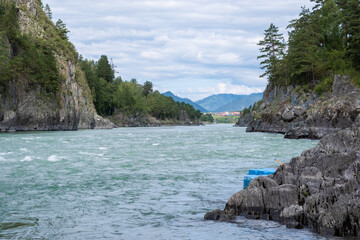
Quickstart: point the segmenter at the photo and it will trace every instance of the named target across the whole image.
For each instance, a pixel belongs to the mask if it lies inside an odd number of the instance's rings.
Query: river
[[[324,239],[318,235],[306,230],[289,229],[275,222],[250,220],[239,217],[235,223],[227,223],[204,221],[203,216],[207,211],[219,208],[223,209],[229,197],[234,193],[242,189],[244,176],[250,168],[277,167],[276,158],[283,162],[288,162],[303,151],[316,145],[318,141],[284,139],[282,135],[261,133],[246,133],[244,128],[237,128],[230,125],[208,125],[193,127],[128,128],[120,128],[112,130],[85,130],[73,132],[40,132],[0,134],[0,239],[228,239]]]

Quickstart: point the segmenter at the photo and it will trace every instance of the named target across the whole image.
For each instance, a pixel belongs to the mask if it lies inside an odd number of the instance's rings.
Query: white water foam
[[[51,155],[50,158],[49,156],[47,160],[51,162],[55,162],[63,160],[62,159],[62,157],[58,157],[57,155]]]
[[[0,153],[0,156],[5,156],[6,155],[13,154],[13,152],[5,152],[7,153],[4,152],[2,153]]]
[[[26,148],[20,148],[20,151],[24,152],[28,152],[28,149]]]
[[[25,158],[19,161],[22,161],[20,162],[28,161],[32,161],[33,160],[31,156],[25,156]]]

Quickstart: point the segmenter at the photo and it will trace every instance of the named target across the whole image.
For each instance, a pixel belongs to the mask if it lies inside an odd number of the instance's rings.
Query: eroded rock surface
[[[205,215],[205,219],[214,220],[228,220],[240,215],[250,218],[274,220],[293,228],[301,228],[306,227],[323,235],[346,236],[360,237],[360,114],[351,127],[325,136],[315,148],[303,152],[299,157],[293,158],[291,162],[282,166],[272,175],[260,177],[252,181],[247,188],[233,195],[227,203],[224,210]]]
[[[360,112],[360,89],[355,86],[347,76],[335,75],[331,91],[323,96],[319,96],[311,92],[300,92],[290,86],[286,89],[269,85],[265,91],[263,101],[257,112],[248,113],[240,117],[237,126],[247,126],[247,132],[268,132],[285,134],[285,138],[303,138],[320,139],[326,135],[351,126]]]
[[[0,95],[0,132],[15,131],[54,130],[70,130],[100,128],[110,128],[113,124],[97,115],[89,87],[86,81],[84,74],[77,63],[66,55],[63,51],[53,51],[58,67],[60,73],[63,79],[61,83],[60,90],[56,93],[49,96],[44,95],[40,85],[34,86],[33,79],[29,79],[19,74],[19,77],[8,82],[6,88],[6,93]],[[19,27],[22,34],[30,35],[35,38],[39,38],[46,41],[46,28],[40,20],[42,11],[38,1],[34,0],[13,0],[16,4],[17,8]],[[9,52],[9,58],[12,57],[12,47],[6,37],[6,35],[0,38],[0,46]]]

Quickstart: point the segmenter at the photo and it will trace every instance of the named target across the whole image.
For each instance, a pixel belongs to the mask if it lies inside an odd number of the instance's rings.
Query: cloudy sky
[[[258,78],[261,72],[257,58],[259,54],[257,43],[263,36],[264,29],[268,28],[271,22],[280,28],[281,32],[286,33],[286,27],[289,20],[297,18],[302,6],[311,6],[309,0],[105,0],[101,1],[79,0],[43,0],[44,5],[49,4],[53,13],[53,20],[62,19],[67,25],[70,31],[70,39],[75,45],[77,49],[85,58],[97,60],[102,55],[106,55],[113,60],[118,75],[127,81],[134,77],[141,83],[148,81],[153,82],[155,88],[162,92],[169,90],[182,97],[197,100],[212,94],[223,93],[246,94],[264,91],[267,80]]]

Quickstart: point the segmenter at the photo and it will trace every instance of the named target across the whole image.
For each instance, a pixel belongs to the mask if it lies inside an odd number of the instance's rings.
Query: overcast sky
[[[113,60],[118,75],[127,81],[135,77],[140,83],[151,81],[160,92],[171,91],[177,95],[195,100],[214,94],[221,93],[247,94],[264,91],[267,82],[265,78],[259,78],[261,72],[257,58],[259,54],[257,43],[263,38],[263,32],[273,23],[280,28],[281,32],[286,33],[286,27],[290,19],[297,18],[302,6],[311,6],[310,1],[306,0],[150,0],[105,0],[101,1],[79,0],[43,0],[44,5],[49,4],[52,10],[54,23],[59,18],[65,22],[70,31],[69,37],[79,51],[85,58],[97,60],[102,55],[106,55]]]

